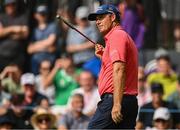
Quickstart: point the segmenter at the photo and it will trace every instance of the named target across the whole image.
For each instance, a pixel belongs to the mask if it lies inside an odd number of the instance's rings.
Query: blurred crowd
[[[74,30],[70,28],[60,20],[56,20],[56,14],[58,14],[74,25],[78,29],[95,42],[104,45],[104,41],[98,32],[95,24],[88,21],[87,18],[88,14],[93,11],[101,4],[115,4],[121,13],[121,25],[131,36],[135,42],[137,48],[140,52],[145,49],[155,49],[162,47],[155,52],[154,59],[143,65],[139,64],[138,79],[138,95],[139,113],[137,119],[136,129],[165,129],[180,128],[180,78],[172,63],[171,58],[167,50],[172,49],[180,53],[180,0],[84,0],[0,0],[0,129],[35,129],[39,130],[52,129],[66,130],[71,129],[86,129],[89,121],[96,110],[96,106],[100,99],[97,86],[98,78],[98,74],[100,70],[101,62],[94,54],[94,45],[89,41]],[[139,59],[142,64],[143,60],[140,53]]]

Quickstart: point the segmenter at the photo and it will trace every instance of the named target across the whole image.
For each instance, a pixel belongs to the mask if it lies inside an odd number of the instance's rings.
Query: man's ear
[[[114,22],[116,18],[116,15],[114,13],[111,15],[111,19],[113,23]]]

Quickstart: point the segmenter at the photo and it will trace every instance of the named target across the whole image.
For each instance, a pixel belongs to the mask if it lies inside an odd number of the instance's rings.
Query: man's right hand
[[[99,58],[101,59],[104,51],[104,47],[103,46],[99,44],[95,44],[95,55]]]

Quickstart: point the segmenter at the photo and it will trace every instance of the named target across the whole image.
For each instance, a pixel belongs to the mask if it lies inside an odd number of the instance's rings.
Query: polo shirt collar
[[[109,39],[109,37],[113,31],[118,29],[122,30],[122,27],[119,25],[114,27],[105,35],[105,38],[104,36],[105,41]]]

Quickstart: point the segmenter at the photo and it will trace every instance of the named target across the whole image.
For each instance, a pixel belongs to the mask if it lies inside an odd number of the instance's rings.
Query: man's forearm
[[[123,95],[125,82],[125,64],[121,62],[116,62],[118,63],[114,63],[113,66],[113,83],[114,87],[113,100],[114,105],[121,105]]]
[[[7,28],[0,27],[0,38],[6,37],[7,36],[11,34],[12,32],[11,27],[5,27]]]

